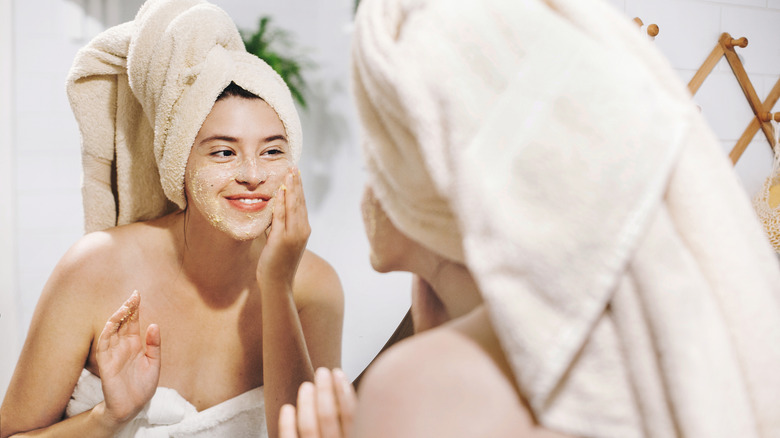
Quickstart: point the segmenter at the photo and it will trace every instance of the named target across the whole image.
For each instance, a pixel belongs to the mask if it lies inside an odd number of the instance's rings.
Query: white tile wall
[[[768,74],[777,74],[780,70],[780,19],[780,11],[752,8],[724,7],[722,17],[722,28],[736,38],[744,36],[748,38],[749,43],[747,48],[737,50],[743,57],[746,70],[751,73]]]
[[[741,135],[753,116],[752,111],[734,75],[729,71],[713,71],[693,98],[702,109],[702,112],[718,137],[723,140],[736,141]]]
[[[735,167],[738,175],[747,193],[752,197],[760,190],[767,176],[771,172],[773,159],[773,154],[768,143],[762,133],[759,132],[740,158]],[[724,144],[724,150],[728,153],[734,145],[731,141]]]
[[[70,0],[45,0],[29,1],[15,0],[14,4],[15,54],[14,66],[15,82],[15,184],[16,198],[15,213],[17,242],[16,261],[18,303],[21,313],[17,318],[21,339],[25,334],[39,293],[51,270],[67,248],[75,242],[82,233],[83,226],[80,211],[80,148],[78,131],[69,107],[65,91],[65,79],[74,55],[84,41],[72,39],[63,16],[68,7],[75,6]]]
[[[711,3],[718,3],[735,5],[742,6],[746,6],[765,7],[765,0],[715,0]]]
[[[780,0],[625,0],[624,11],[629,18],[640,17],[645,24],[656,23],[661,32],[654,42],[678,72],[686,84],[715,46],[721,33],[727,32],[736,38],[744,36],[749,40],[748,48],[736,48],[759,98],[763,100],[780,74],[780,20]],[[723,60],[705,81],[695,97],[709,123],[718,137],[722,140],[724,153],[729,153],[753,116],[750,108],[728,64]],[[771,169],[772,154],[765,137],[759,131],[735,168],[747,192],[752,195],[761,185]],[[612,0],[612,4],[619,5],[620,1]]]
[[[759,95],[763,101],[767,95],[780,79],[780,75],[765,75],[763,78],[763,87],[764,93]],[[780,99],[775,105],[773,109],[774,112],[780,111]]]
[[[625,12],[630,18],[639,17],[647,25],[653,23],[659,25],[659,33],[654,42],[676,68],[681,69],[698,69],[701,63],[717,43],[717,38],[720,34],[719,25],[721,8],[710,3],[679,0],[626,0]]]

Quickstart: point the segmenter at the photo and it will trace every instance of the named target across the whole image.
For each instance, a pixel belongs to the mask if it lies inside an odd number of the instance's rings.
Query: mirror
[[[14,49],[4,53],[3,63],[12,74],[13,95],[2,92],[2,108],[7,111],[12,140],[3,143],[10,168],[2,199],[13,206],[8,226],[0,230],[6,251],[0,261],[7,276],[0,309],[4,351],[13,353],[0,358],[0,393],[4,394],[42,287],[60,257],[84,233],[80,189],[81,167],[79,132],[68,103],[63,83],[77,50],[106,27],[131,19],[143,0],[54,0],[52,8],[41,8],[30,2],[14,2],[2,0],[4,17],[12,17],[14,32],[3,33],[2,46]],[[411,277],[407,274],[379,274],[372,270],[359,206],[364,184],[357,118],[349,91],[349,56],[354,3],[322,0],[279,2],[254,3],[235,0],[215,0],[234,20],[240,29],[255,29],[260,16],[271,16],[275,25],[288,31],[294,45],[313,63],[304,73],[308,85],[307,108],[300,111],[304,135],[304,149],[301,167],[312,229],[309,248],[327,260],[338,271],[345,293],[345,312],[342,366],[349,377],[356,378],[395,331],[409,308]],[[5,53],[14,53],[7,64]]]

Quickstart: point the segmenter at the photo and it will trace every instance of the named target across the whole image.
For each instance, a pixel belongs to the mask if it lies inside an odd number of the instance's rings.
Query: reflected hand
[[[161,361],[161,341],[159,327],[152,323],[146,330],[145,339],[141,339],[139,318],[140,294],[135,290],[128,300],[108,320],[98,340],[96,351],[96,358],[105,401],[105,413],[109,421],[119,424],[132,420],[155,393],[159,380]]]
[[[337,369],[332,371],[325,368],[318,368],[315,377],[315,383],[306,382],[300,386],[297,402],[297,408],[291,405],[284,405],[280,411],[279,428],[279,438],[340,438],[349,437],[356,405],[356,397],[354,389],[342,371]]]
[[[305,249],[311,230],[309,223],[301,179],[297,168],[291,167],[288,171],[283,184],[278,190],[274,198],[272,222],[268,233],[266,245],[261,254],[257,269],[257,278],[262,290],[262,285],[272,282],[289,286],[291,291],[293,281],[297,268]]]

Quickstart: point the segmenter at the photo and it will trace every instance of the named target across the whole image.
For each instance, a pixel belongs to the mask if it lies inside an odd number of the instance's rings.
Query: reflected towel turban
[[[235,25],[224,11],[212,4],[198,0],[149,0],[141,8],[134,20],[111,28],[98,35],[76,55],[67,80],[68,96],[82,136],[83,197],[86,232],[158,217],[168,212],[186,207],[184,192],[184,171],[192,144],[202,124],[222,90],[232,82],[264,99],[276,112],[284,125],[294,162],[300,157],[302,141],[300,122],[290,93],[282,78],[260,59],[246,52]]]

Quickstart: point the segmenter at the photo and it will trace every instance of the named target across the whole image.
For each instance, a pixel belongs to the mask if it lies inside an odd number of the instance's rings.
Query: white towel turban
[[[246,52],[236,27],[227,14],[218,7],[201,0],[148,0],[134,20],[109,29],[99,35],[78,53],[68,77],[67,88],[70,101],[81,131],[84,174],[83,191],[86,231],[91,231],[158,217],[177,208],[185,208],[184,173],[190,150],[199,129],[222,90],[232,82],[264,99],[277,113],[284,125],[294,161],[300,157],[302,141],[300,122],[289,91],[282,78],[260,59]]]
[[[372,188],[391,221],[403,232],[441,255],[466,264],[476,279],[521,392],[541,425],[580,436],[597,437],[780,437],[780,271],[746,197],[720,147],[671,67],[630,21],[599,0],[362,0],[356,21],[353,50],[354,91],[365,131],[364,152]]]

